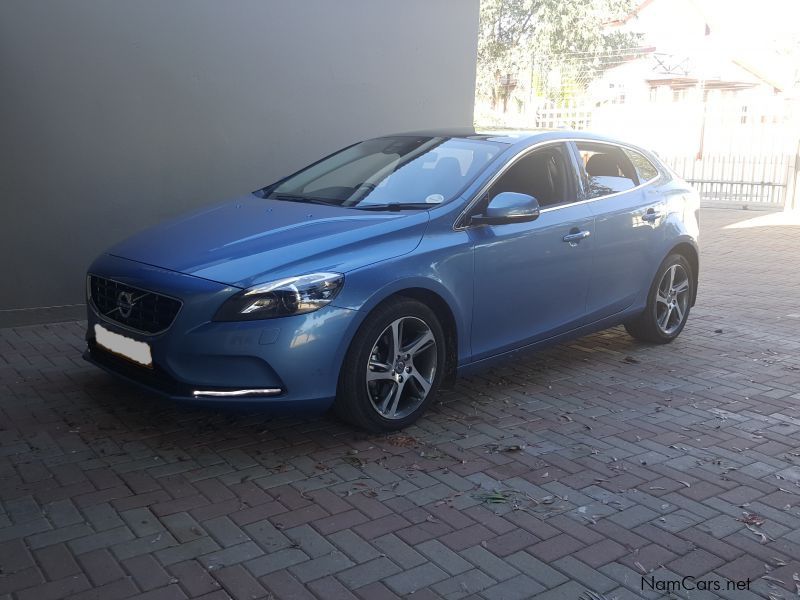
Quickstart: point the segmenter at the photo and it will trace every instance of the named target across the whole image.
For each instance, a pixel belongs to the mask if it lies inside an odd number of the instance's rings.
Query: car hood
[[[112,247],[108,254],[238,287],[246,287],[281,277],[326,270],[343,272],[410,252],[419,244],[428,220],[428,211],[400,212],[370,212],[340,207],[263,199],[254,195],[248,196],[147,229]]]

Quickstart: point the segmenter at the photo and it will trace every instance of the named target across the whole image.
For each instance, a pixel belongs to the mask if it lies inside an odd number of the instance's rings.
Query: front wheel
[[[631,336],[644,341],[663,344],[671,342],[680,334],[686,324],[691,306],[694,282],[691,265],[683,255],[671,254],[663,262],[651,286],[646,308],[639,316],[625,324],[626,329]]]
[[[341,418],[353,424],[373,432],[398,430],[417,420],[434,398],[445,369],[445,336],[436,314],[427,306],[413,299],[395,299],[377,308],[364,322],[355,336],[343,364],[334,408]]]

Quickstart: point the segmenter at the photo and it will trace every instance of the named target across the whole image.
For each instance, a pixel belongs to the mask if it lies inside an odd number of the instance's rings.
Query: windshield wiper
[[[393,203],[369,205],[358,205],[354,207],[361,210],[398,212],[402,210],[406,210],[430,208],[437,206],[437,204],[427,203],[413,203],[408,202],[404,203]]]
[[[317,204],[329,206],[337,206],[337,204],[323,200],[307,196],[290,194],[271,194],[266,196],[267,199],[275,199],[279,200],[297,202]]]

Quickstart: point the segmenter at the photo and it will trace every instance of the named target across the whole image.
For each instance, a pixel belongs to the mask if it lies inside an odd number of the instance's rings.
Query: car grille
[[[96,276],[89,275],[89,289],[91,301],[99,314],[108,319],[130,328],[144,333],[153,334],[161,332],[169,328],[180,310],[181,302],[173,298],[150,292],[123,284],[116,281]]]

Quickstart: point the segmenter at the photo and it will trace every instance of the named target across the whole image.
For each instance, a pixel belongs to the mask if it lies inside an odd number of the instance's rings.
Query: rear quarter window
[[[636,151],[626,148],[623,149],[623,150],[635,167],[639,176],[640,183],[644,183],[658,176],[658,169],[642,154]]]

